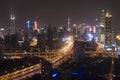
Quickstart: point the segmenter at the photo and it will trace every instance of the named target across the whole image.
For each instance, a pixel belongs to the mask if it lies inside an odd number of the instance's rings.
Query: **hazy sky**
[[[4,25],[9,25],[10,19],[9,19],[11,10],[12,12],[13,10],[16,16],[16,24],[21,27],[24,26],[26,21],[29,20],[34,21],[34,20],[38,21],[39,25],[48,24],[50,23],[54,25],[58,24],[59,25],[66,25],[67,19],[67,17],[70,17],[71,19],[71,23],[78,23],[76,24],[85,23],[92,25],[95,23],[95,18],[99,18],[101,13],[101,11],[102,9],[110,11],[113,17],[112,18],[112,23],[113,27],[120,27],[120,15],[119,17],[120,11],[119,5],[120,1],[118,0],[0,0],[0,25],[6,26]]]

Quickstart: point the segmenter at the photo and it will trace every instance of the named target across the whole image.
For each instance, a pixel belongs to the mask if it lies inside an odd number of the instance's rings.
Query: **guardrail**
[[[5,74],[7,75],[0,76],[0,80],[12,80],[10,79],[15,80],[19,80],[31,75],[35,75],[33,73],[35,73],[39,71],[40,73],[41,71],[41,64],[37,64],[32,66],[31,66],[27,68],[22,69],[18,71],[14,71],[16,72]],[[51,61],[53,65],[53,67],[55,67],[64,61],[66,61],[68,54],[62,54],[62,55],[57,58],[59,59],[56,59],[52,61]],[[16,53],[8,54],[10,53],[5,53],[5,55],[25,55],[25,53]],[[27,54],[32,55],[36,55],[36,56],[40,55],[40,53],[36,54],[31,53],[27,53]],[[64,53],[68,53],[66,52],[64,52]],[[70,47],[71,47],[70,45],[69,48]],[[74,46],[72,46],[72,47],[73,47]],[[70,48],[70,49],[71,49],[72,48]],[[50,51],[50,53],[51,53],[51,52]],[[70,53],[70,55],[71,55],[71,54]],[[34,71],[35,71],[36,72],[34,72]],[[29,75],[28,76],[28,74],[29,74]],[[25,76],[24,77],[24,75],[25,75]],[[63,52],[62,52],[62,53],[63,53]]]
[[[16,72],[8,73],[9,74],[3,75],[3,76],[0,76],[0,80],[9,80],[9,79],[12,79],[12,80],[19,80],[27,77],[31,75],[34,75],[33,72],[36,73],[34,71],[38,72],[39,71],[39,73],[41,73],[41,64],[38,64],[25,68],[18,71],[15,71]],[[61,56],[59,56],[58,58],[54,59],[51,61],[53,65],[53,68],[54,68],[59,65],[59,63],[61,63],[66,60],[68,55],[61,55]],[[29,73],[29,75],[26,75],[27,74]],[[32,72],[30,73],[30,72]],[[24,76],[25,75],[25,76]]]
[[[28,73],[33,71],[36,70],[37,70],[41,68],[41,64],[37,64],[23,69],[21,69],[21,70],[10,73],[6,74],[7,75],[0,76],[0,80],[8,80],[12,79],[15,80],[19,80],[14,78],[18,78],[16,77],[21,76]],[[29,74],[28,76],[30,76]],[[25,77],[23,77],[23,78],[24,78]],[[21,78],[22,78],[22,77],[21,77]]]
[[[115,51],[111,52],[112,51],[85,51],[86,54],[97,53],[101,53],[102,55],[102,53],[106,54],[117,53]]]

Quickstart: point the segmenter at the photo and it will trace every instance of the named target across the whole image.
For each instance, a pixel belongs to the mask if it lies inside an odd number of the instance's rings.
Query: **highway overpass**
[[[0,80],[10,80],[8,79],[17,80],[21,80],[27,77],[29,77],[37,73],[41,73],[41,68],[42,64],[40,63],[35,65],[19,70],[11,73],[6,74],[2,76],[0,76]],[[50,62],[51,64],[52,62],[52,67],[55,68],[56,68],[62,63],[71,57],[72,57],[73,42],[74,41],[69,41],[69,44],[68,44],[53,54],[57,54],[53,56],[55,57],[50,58],[52,57],[48,57],[49,56],[47,55],[46,54],[47,57],[44,57],[44,58]],[[10,56],[24,56],[27,54],[25,53],[5,53],[5,55]],[[36,56],[41,57],[40,53],[36,52],[37,53],[26,53],[32,56]],[[48,54],[51,54],[51,53],[48,52]]]

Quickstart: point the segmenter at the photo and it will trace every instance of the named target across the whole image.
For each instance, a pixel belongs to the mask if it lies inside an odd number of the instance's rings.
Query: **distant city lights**
[[[3,31],[4,31],[4,28],[1,28],[0,30]]]
[[[30,26],[30,21],[28,19],[27,23],[27,27],[29,30]]]
[[[37,30],[38,28],[37,21],[34,21],[34,30]]]
[[[88,37],[90,41],[93,39],[93,35],[92,34],[88,34]]]
[[[52,78],[54,78],[58,76],[59,74],[58,70],[54,69],[52,74]]]

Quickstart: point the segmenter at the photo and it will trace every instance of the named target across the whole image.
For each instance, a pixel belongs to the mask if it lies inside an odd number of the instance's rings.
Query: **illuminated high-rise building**
[[[38,28],[37,21],[34,21],[34,30],[37,30]]]
[[[11,24],[10,27],[11,34],[15,34],[16,30],[15,23],[15,14],[12,12],[10,15]]]
[[[71,31],[70,24],[70,17],[68,17],[67,29],[67,31]]]
[[[112,33],[111,20],[112,16],[109,11],[107,11],[105,17],[105,47],[112,47]]]
[[[105,25],[105,10],[100,11],[102,12],[100,19],[100,24],[99,22],[100,27],[103,27],[104,29]]]
[[[97,30],[97,37],[100,42],[104,44],[105,42],[105,10],[103,10],[102,9],[101,14],[98,25],[96,26]],[[97,21],[98,21],[98,20],[97,19]]]

